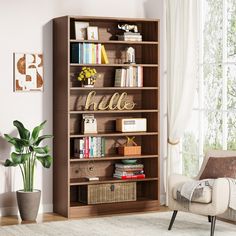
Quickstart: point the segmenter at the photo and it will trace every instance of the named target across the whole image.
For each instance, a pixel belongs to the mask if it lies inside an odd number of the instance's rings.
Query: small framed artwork
[[[89,26],[89,22],[80,22],[76,21],[75,24],[75,35],[76,39],[80,40],[84,40],[87,39],[87,27]]]
[[[14,53],[14,91],[16,92],[23,91],[43,91],[43,86],[44,82],[43,77],[43,55],[41,54],[36,54],[18,53]]]
[[[88,27],[87,28],[87,34],[88,40],[98,40],[98,27],[94,26],[90,26]]]

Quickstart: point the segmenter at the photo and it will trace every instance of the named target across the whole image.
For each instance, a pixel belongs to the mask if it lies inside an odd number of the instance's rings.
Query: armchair
[[[188,208],[184,207],[182,204],[177,201],[177,190],[179,185],[189,181],[195,180],[199,180],[200,177],[205,169],[209,158],[212,157],[236,157],[236,151],[209,151],[206,155],[198,175],[196,178],[190,178],[185,176],[179,175],[174,175],[170,176],[168,184],[168,188],[169,192],[168,194],[169,200],[169,207],[173,212],[173,213],[168,230],[171,230],[176,217],[178,211],[183,211],[208,216],[208,219],[211,224],[211,231],[210,235],[213,236],[214,234],[216,220],[216,216],[222,214],[227,211],[229,203],[229,181],[225,178],[221,178],[215,179],[212,189],[209,187],[204,187],[202,195],[197,197],[193,197],[191,202]]]

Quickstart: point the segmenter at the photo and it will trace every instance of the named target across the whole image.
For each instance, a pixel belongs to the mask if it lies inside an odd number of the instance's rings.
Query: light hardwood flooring
[[[25,224],[34,223],[40,223],[47,222],[68,220],[68,219],[64,217],[54,213],[46,213],[42,214],[39,214],[36,221],[34,222],[25,221],[21,221],[20,217],[18,216],[8,216],[0,217],[0,226],[13,225]],[[167,208],[169,207],[162,206],[161,206],[159,211],[162,212],[170,210]],[[129,214],[133,214],[135,213],[131,213]],[[128,214],[123,214],[126,215]],[[147,213],[146,211],[145,213]],[[136,212],[135,214],[137,214]],[[107,217],[109,217],[108,215]]]

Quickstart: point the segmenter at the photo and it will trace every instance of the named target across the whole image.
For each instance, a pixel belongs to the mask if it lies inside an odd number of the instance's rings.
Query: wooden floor
[[[39,214],[36,221],[32,222],[26,221],[21,221],[20,217],[18,216],[8,216],[0,217],[0,226],[13,225],[25,224],[36,223],[40,223],[47,222],[68,220],[68,219],[57,214],[53,213],[46,213],[42,214]],[[167,208],[169,207],[162,206],[161,207],[159,211],[162,212],[170,210]],[[145,213],[147,213],[146,211]],[[136,212],[135,214],[137,214]]]

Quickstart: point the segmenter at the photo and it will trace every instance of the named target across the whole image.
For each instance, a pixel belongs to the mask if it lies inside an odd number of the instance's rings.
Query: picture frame
[[[79,40],[83,40],[87,39],[87,27],[89,27],[89,22],[84,22],[76,21],[75,24],[75,39]]]
[[[87,36],[88,40],[98,40],[98,27],[96,26],[90,26],[88,27],[87,28]]]

